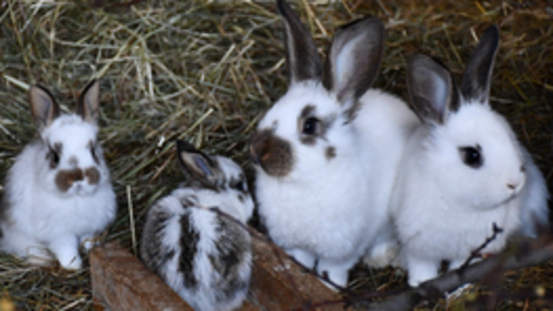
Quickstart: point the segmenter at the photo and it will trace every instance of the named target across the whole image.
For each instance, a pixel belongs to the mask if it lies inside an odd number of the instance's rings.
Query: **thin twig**
[[[503,272],[511,270],[515,270],[539,264],[553,259],[553,241],[550,238],[537,241],[526,242],[522,244],[514,251],[494,256],[464,268],[450,271],[434,279],[428,281],[415,288],[408,289],[381,302],[370,303],[368,310],[410,310],[425,300],[432,300],[441,298],[443,293],[451,291],[464,284],[478,282],[485,278],[493,275],[497,277],[497,271]]]
[[[132,201],[131,186],[127,184],[126,189],[128,206],[131,235],[133,252],[135,256],[138,255],[137,248],[136,230],[135,229],[133,206]]]
[[[498,227],[497,226],[495,222],[494,222],[492,226],[493,232],[491,236],[487,238],[486,239],[480,246],[473,250],[472,250],[470,255],[460,267],[460,269],[462,269],[470,265],[471,261],[475,259],[479,259],[483,257],[482,256],[481,252],[492,242],[496,239],[499,234],[503,233],[503,229]]]

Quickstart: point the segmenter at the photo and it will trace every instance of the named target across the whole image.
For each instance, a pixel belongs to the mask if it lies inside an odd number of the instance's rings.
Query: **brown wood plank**
[[[314,276],[304,271],[291,260],[288,257],[283,251],[259,240],[253,238],[254,254],[254,264],[250,294],[250,299],[253,304],[259,306],[265,310],[284,310],[299,309],[312,303],[317,303],[340,300],[340,295],[331,290],[327,287]],[[337,310],[344,311],[343,306],[339,304],[325,306],[323,310]],[[274,251],[276,251],[282,262],[281,264]]]
[[[101,304],[105,304],[110,310],[133,310],[138,311],[175,310],[192,311],[193,309],[177,294],[156,275],[148,269],[132,254],[115,243],[109,243],[104,246],[95,248],[90,252],[90,260],[92,283],[92,288],[96,308],[101,308]]]

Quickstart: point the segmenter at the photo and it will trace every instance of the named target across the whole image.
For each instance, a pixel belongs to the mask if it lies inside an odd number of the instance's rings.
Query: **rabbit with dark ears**
[[[87,250],[93,246],[94,236],[105,229],[114,220],[116,212],[116,200],[112,187],[109,173],[98,138],[99,92],[100,88],[98,81],[92,81],[84,90],[79,98],[75,114],[63,114],[53,96],[43,87],[36,85],[31,86],[29,93],[31,113],[38,129],[39,138],[26,146],[16,159],[7,176],[3,204],[0,210],[0,228],[1,232],[0,249],[26,259],[30,264],[47,265],[56,258],[64,269],[81,269],[82,261],[78,251],[80,243]]]
[[[376,17],[368,17],[355,21],[338,29],[331,44],[327,64],[323,66],[312,38],[285,1],[276,1],[284,21],[290,82],[288,92],[277,101],[261,120],[251,141],[250,152],[256,168],[256,193],[259,205],[259,213],[265,224],[272,239],[288,253],[308,268],[317,267],[318,272],[327,274],[331,281],[342,286],[347,285],[348,271],[362,256],[368,253],[368,261],[375,266],[386,266],[396,256],[397,246],[388,212],[389,198],[404,145],[413,129],[419,124],[417,117],[401,100],[389,94],[370,88],[377,74],[382,57],[384,40],[384,26]]]
[[[476,248],[494,234],[494,225],[504,230],[484,248],[483,253],[494,253],[501,250],[510,236],[520,232],[533,237],[536,233],[536,224],[545,225],[548,217],[547,199],[548,195],[543,176],[534,163],[530,155],[521,145],[506,120],[490,107],[489,98],[492,70],[499,40],[498,28],[492,25],[483,34],[469,61],[459,90],[455,84],[449,70],[439,62],[425,55],[416,55],[410,60],[407,75],[407,82],[411,104],[423,123],[409,141],[392,198],[392,211],[401,245],[400,261],[408,269],[410,286],[415,286],[436,276],[442,260],[450,261],[449,268],[454,269],[462,265]]]
[[[141,250],[141,257],[146,266],[157,274],[196,310],[220,311],[237,309],[246,297],[250,282],[252,253],[250,236],[244,227],[252,214],[254,206],[243,171],[238,165],[228,158],[221,156],[208,156],[184,141],[177,141],[177,156],[187,176],[187,180],[169,195],[156,202],[149,210],[142,237]],[[217,209],[222,213],[217,213],[211,209]]]

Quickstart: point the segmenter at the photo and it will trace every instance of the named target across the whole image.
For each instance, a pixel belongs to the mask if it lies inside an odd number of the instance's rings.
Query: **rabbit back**
[[[177,189],[169,196],[156,203],[149,212],[143,235],[141,254],[142,260],[185,300],[198,310],[232,310],[241,304],[248,291],[252,257],[250,237],[246,230],[234,221],[212,211],[200,208],[211,205],[201,205],[197,191],[192,192],[188,189]],[[206,190],[206,196],[212,200],[213,194]]]

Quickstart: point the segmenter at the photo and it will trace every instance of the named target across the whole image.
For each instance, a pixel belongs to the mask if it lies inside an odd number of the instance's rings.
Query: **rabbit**
[[[252,261],[252,251],[250,235],[244,226],[253,213],[254,205],[252,197],[249,191],[245,175],[240,167],[230,159],[222,156],[208,156],[184,141],[177,141],[177,157],[188,178],[180,187],[167,196],[157,201],[148,212],[146,223],[143,230],[140,255],[145,265],[159,276],[196,310],[233,310],[241,305],[248,292]],[[210,209],[216,209],[225,214],[217,213]]]
[[[347,285],[349,269],[366,255],[369,263],[376,267],[386,266],[395,258],[398,247],[389,215],[389,199],[404,146],[410,135],[420,122],[415,114],[398,97],[370,87],[376,76],[383,55],[384,25],[375,17],[366,17],[339,28],[334,36],[326,65],[322,65],[313,39],[286,2],[279,0],[277,6],[284,20],[290,83],[288,90],[264,115],[251,139],[250,153],[256,173],[256,197],[260,217],[273,241],[296,260],[309,269],[315,268],[327,286],[336,289]]]
[[[407,83],[410,103],[422,122],[408,142],[392,195],[391,210],[401,247],[399,261],[408,269],[408,284],[413,287],[437,276],[442,261],[449,261],[449,270],[461,267],[471,256],[471,252],[485,245],[482,253],[497,253],[504,247],[508,239],[520,232],[529,236],[536,236],[536,224],[546,225],[548,219],[547,194],[544,178],[529,154],[518,141],[515,134],[503,116],[493,110],[489,103],[492,69],[499,42],[499,29],[491,25],[483,34],[467,65],[460,87],[456,86],[450,72],[444,65],[428,56],[419,54],[410,59],[407,72]],[[503,230],[496,233],[494,226]],[[489,238],[493,238],[488,244],[483,243]]]
[[[99,81],[91,81],[81,94],[77,103],[75,113],[69,114],[62,113],[58,104],[48,90],[38,85],[31,86],[29,90],[30,110],[37,127],[39,137],[27,145],[17,157],[6,178],[3,203],[0,209],[0,250],[24,258],[28,263],[40,266],[47,266],[57,260],[64,269],[75,270],[82,268],[82,260],[79,254],[79,247],[81,243],[87,251],[95,244],[95,235],[106,229],[115,217],[117,208],[115,195],[111,184],[109,172],[98,137],[98,124],[100,96]]]

